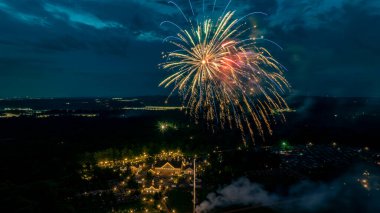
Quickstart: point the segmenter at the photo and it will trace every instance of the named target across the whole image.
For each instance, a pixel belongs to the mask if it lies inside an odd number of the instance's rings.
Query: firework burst
[[[277,45],[268,39],[245,36],[256,27],[250,27],[244,20],[247,16],[240,18],[234,18],[235,11],[226,12],[228,5],[220,17],[216,19],[206,18],[201,22],[193,23],[174,2],[168,2],[175,5],[180,11],[189,25],[188,29],[183,29],[172,22],[167,21],[163,22],[173,24],[179,31],[176,35],[167,37],[164,41],[169,42],[178,49],[164,55],[167,61],[161,64],[162,68],[174,72],[161,82],[160,86],[173,87],[172,94],[177,91],[182,98],[188,113],[196,120],[205,119],[211,127],[215,126],[237,128],[241,131],[245,144],[247,135],[253,140],[256,133],[263,137],[266,132],[272,133],[271,125],[276,119],[272,112],[279,112],[288,106],[282,96],[290,87],[283,75],[284,68],[279,62],[275,60],[267,49],[257,45],[259,41],[265,41]],[[280,113],[281,120],[285,120],[284,114]],[[191,11],[193,8],[190,1]],[[258,13],[250,13],[250,15]]]

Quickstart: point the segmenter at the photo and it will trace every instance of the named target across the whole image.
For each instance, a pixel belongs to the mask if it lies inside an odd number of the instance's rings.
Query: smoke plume
[[[267,207],[275,211],[282,212],[334,212],[338,211],[345,212],[380,212],[380,203],[378,202],[380,198],[379,168],[374,168],[370,176],[366,177],[371,186],[365,189],[359,181],[364,170],[366,169],[356,167],[354,171],[328,182],[302,181],[292,186],[284,193],[280,193],[270,192],[264,189],[264,187],[256,183],[253,183],[244,176],[231,184],[208,195],[206,200],[200,203],[195,210],[199,213],[212,212],[231,206],[252,207],[253,210],[258,207]]]

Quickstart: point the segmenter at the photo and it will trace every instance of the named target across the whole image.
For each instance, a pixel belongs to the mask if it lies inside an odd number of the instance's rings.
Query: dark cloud
[[[186,25],[185,20],[175,7],[162,0],[69,0],[21,0],[17,1],[1,0],[0,5],[0,66],[0,96],[28,95],[43,96],[75,96],[74,92],[64,94],[65,86],[71,79],[65,73],[75,76],[86,70],[87,78],[77,77],[76,87],[85,86],[92,89],[78,91],[78,95],[116,94],[134,95],[163,93],[156,86],[165,73],[157,69],[157,64],[161,62],[161,52],[169,47],[162,44],[161,39],[175,33],[175,28],[159,26],[163,20],[171,20],[180,25]],[[279,51],[272,46],[268,46],[279,60],[289,69],[287,76],[290,82],[299,94],[342,96],[380,96],[379,79],[380,62],[379,57],[380,43],[377,39],[380,29],[375,27],[380,25],[380,3],[375,0],[302,0],[298,1],[286,0],[233,0],[227,9],[237,11],[237,15],[242,16],[254,11],[267,12],[269,16],[250,16],[249,20],[259,26],[258,34],[275,41],[285,48],[283,52]],[[203,17],[203,2],[205,2],[205,13],[214,16],[222,13],[229,0],[217,0],[213,14],[214,0],[191,0],[197,18]],[[95,78],[103,79],[100,74],[111,76],[115,73],[123,73],[111,87],[97,87]],[[175,0],[187,16],[192,14],[188,0]],[[148,82],[147,79],[155,84],[142,88],[138,86],[133,87],[135,81]],[[32,83],[15,86],[8,82],[15,81],[20,82],[26,79]],[[64,83],[57,83],[58,79]]]

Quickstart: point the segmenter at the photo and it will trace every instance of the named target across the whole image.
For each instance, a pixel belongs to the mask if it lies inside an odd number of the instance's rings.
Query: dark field
[[[0,212],[106,212],[118,205],[112,201],[112,196],[105,202],[83,201],[73,199],[75,195],[91,188],[100,187],[110,175],[99,176],[98,182],[90,185],[81,179],[79,173],[82,163],[90,159],[93,153],[102,153],[110,158],[117,159],[122,158],[123,154],[136,155],[142,152],[156,153],[163,149],[168,150],[181,149],[184,153],[203,155],[212,152],[217,147],[221,150],[233,150],[242,145],[238,131],[230,130],[217,130],[213,132],[204,126],[193,124],[184,113],[177,111],[134,111],[122,110],[126,103],[109,101],[105,105],[93,103],[89,99],[83,100],[74,99],[56,100],[34,100],[0,101],[0,108],[30,108],[34,110],[45,110],[43,114],[59,114],[59,116],[44,118],[37,118],[32,114],[11,118],[0,118]],[[374,153],[380,151],[380,99],[298,97],[289,100],[289,106],[297,112],[286,113],[287,122],[276,124],[273,136],[267,136],[264,141],[260,138],[256,138],[256,144],[248,149],[254,154],[225,154],[224,162],[216,170],[224,170],[222,179],[215,180],[205,177],[205,191],[199,193],[202,201],[210,190],[216,189],[219,184],[226,183],[250,172],[263,169],[260,165],[269,164],[274,168],[279,167],[281,159],[270,155],[261,148],[265,146],[277,147],[283,140],[294,146],[310,143],[317,145],[329,145],[334,142],[343,146],[358,148],[368,147]],[[172,130],[162,133],[156,124],[161,121],[177,123],[178,130]],[[162,99],[157,97],[137,103],[127,105],[139,107],[162,104]],[[293,180],[278,182],[278,178],[263,178],[262,184],[271,185],[291,184]],[[98,115],[92,118],[72,116],[77,113],[94,113]],[[325,170],[321,170],[314,178],[323,179]],[[335,171],[335,177],[347,170],[343,168]],[[88,102],[84,105],[74,105],[76,101],[81,103]],[[229,172],[225,168],[237,166]],[[68,110],[66,104],[69,100],[71,103]],[[210,169],[210,178],[215,175]],[[332,174],[326,170],[326,176]]]

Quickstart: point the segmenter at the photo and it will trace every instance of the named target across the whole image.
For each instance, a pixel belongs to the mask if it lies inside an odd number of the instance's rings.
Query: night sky
[[[167,27],[159,27],[162,21],[171,20],[181,25],[186,23],[176,8],[168,4],[166,0],[0,0],[0,97],[93,97],[108,96],[117,97],[168,94],[169,90],[158,88],[158,84],[168,73],[157,66],[162,61],[161,52],[170,48],[170,44],[161,42],[164,37],[175,33],[175,29]],[[293,88],[293,94],[301,95],[342,96],[380,96],[380,0],[233,0],[229,7],[230,10],[236,10],[239,17],[256,10],[268,13],[268,17],[258,16],[249,17],[249,21],[258,25],[257,33],[277,42],[283,47],[283,52],[269,45],[276,58],[289,69],[286,75]],[[186,14],[191,15],[188,0],[176,0]],[[193,0],[194,8],[198,13],[198,19],[202,16],[202,0]],[[228,0],[217,0],[216,14],[221,14]],[[206,14],[210,14],[214,0],[206,0]]]

